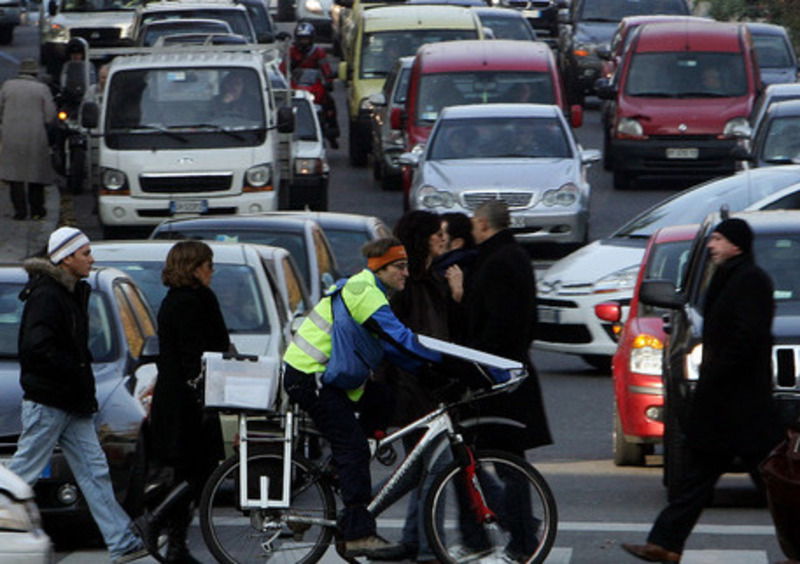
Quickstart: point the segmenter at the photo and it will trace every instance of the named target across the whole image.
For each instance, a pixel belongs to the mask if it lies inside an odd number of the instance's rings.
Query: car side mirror
[[[731,149],[731,155],[734,160],[739,161],[744,161],[754,163],[756,159],[754,155],[745,147],[738,144]]]
[[[347,72],[348,66],[346,61],[343,61],[339,63],[338,70],[338,78],[343,81],[347,81]]]
[[[595,88],[596,94],[600,99],[607,100],[613,100],[616,96],[616,88],[612,85],[611,80],[607,77],[600,77],[595,82]]]
[[[99,106],[96,102],[87,101],[82,103],[80,112],[81,118],[81,126],[87,129],[96,129],[99,123]]]
[[[598,57],[603,60],[610,61],[612,57],[611,56],[611,51],[609,47],[605,45],[601,45],[596,48],[595,52]]]
[[[273,43],[275,40],[275,36],[270,32],[263,32],[258,34],[257,38],[257,42],[262,44],[267,43]]]
[[[674,283],[667,280],[646,280],[642,282],[639,291],[639,301],[647,305],[669,309],[681,309],[686,303],[684,296],[678,293]]]
[[[284,106],[278,109],[277,120],[277,129],[279,133],[292,133],[295,128],[295,121],[294,110],[292,107]]]
[[[385,95],[381,92],[377,92],[372,94],[368,97],[369,102],[374,106],[385,106],[386,102]]]
[[[601,152],[596,149],[581,150],[581,160],[582,164],[588,164],[598,162],[601,160]]]
[[[275,39],[279,41],[286,41],[291,39],[291,34],[285,31],[280,31],[275,35]]]
[[[415,152],[406,152],[399,155],[397,159],[398,163],[409,166],[416,167],[419,165],[420,157],[420,152]]]
[[[580,104],[575,104],[570,107],[570,123],[573,128],[578,128],[582,126],[584,113],[583,112],[583,108]]]
[[[401,108],[393,108],[390,115],[390,125],[391,129],[398,130],[404,129],[406,116],[404,110]]]
[[[156,362],[160,352],[159,340],[157,335],[150,335],[145,337],[141,350],[138,357],[138,364],[139,366]]]
[[[58,12],[58,6],[57,2],[52,1],[48,3],[47,7],[47,11],[49,16],[55,16]]]

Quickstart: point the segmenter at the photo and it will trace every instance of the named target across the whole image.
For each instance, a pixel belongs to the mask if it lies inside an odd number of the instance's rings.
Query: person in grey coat
[[[44,205],[44,185],[55,182],[55,172],[51,163],[46,125],[56,118],[56,107],[48,87],[37,79],[38,65],[34,59],[24,59],[20,65],[18,77],[6,81],[0,89],[0,178],[9,184],[15,220],[25,220],[30,212],[31,219],[41,219],[47,214]],[[25,190],[26,182],[28,186],[27,202]]]

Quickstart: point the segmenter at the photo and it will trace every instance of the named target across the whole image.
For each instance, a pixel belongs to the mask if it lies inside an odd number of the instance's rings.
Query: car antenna
[[[729,219],[730,215],[730,210],[728,204],[724,204],[720,206],[720,217],[722,221]]]

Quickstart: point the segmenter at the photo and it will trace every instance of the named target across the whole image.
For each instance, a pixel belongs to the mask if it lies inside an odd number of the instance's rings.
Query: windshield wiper
[[[246,139],[241,134],[221,126],[217,124],[204,123],[202,124],[197,124],[190,126],[183,126],[181,127],[202,128],[207,128],[219,132],[226,134],[236,139],[242,141]]]
[[[640,97],[654,97],[673,98],[677,96],[673,93],[669,92],[657,91],[647,91],[639,93],[630,93],[631,96]]]
[[[774,158],[764,159],[764,162],[771,164],[795,164],[795,159],[788,157],[772,157]]]
[[[718,92],[714,92],[704,91],[702,92],[682,92],[676,96],[682,98],[711,98],[730,97],[729,94]]]
[[[114,128],[109,130],[109,133],[129,133],[133,134],[159,132],[183,143],[189,142],[185,136],[181,135],[162,126],[153,124],[144,124],[140,125],[127,128]]]
[[[617,23],[621,20],[617,19],[600,17],[589,17],[587,18],[585,17],[580,19],[581,22],[590,22],[613,23]]]

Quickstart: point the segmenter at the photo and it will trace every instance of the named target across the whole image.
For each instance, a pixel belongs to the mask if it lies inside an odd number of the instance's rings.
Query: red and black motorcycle
[[[305,90],[314,95],[314,104],[319,107],[319,117],[324,137],[332,148],[338,148],[338,138],[340,134],[335,103],[328,89],[321,71],[315,68],[295,68],[291,75],[291,88]]]

